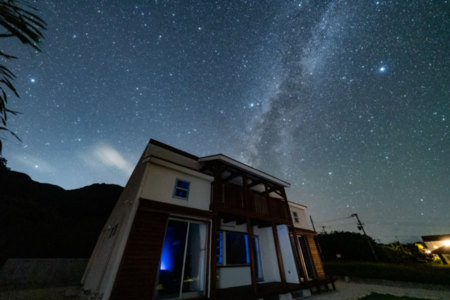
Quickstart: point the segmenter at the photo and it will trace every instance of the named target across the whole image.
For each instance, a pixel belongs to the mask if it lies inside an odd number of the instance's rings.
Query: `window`
[[[299,217],[297,213],[298,212],[293,212],[294,220],[297,224],[298,223],[301,221],[299,221]]]
[[[250,263],[248,235],[244,233],[238,232],[229,232],[219,231],[217,239],[217,263],[221,265],[244,265]]]
[[[206,257],[208,228],[206,224],[191,221],[175,220],[169,220],[164,241],[161,258],[157,289],[157,299],[177,299],[195,297],[200,297],[204,295],[207,277],[206,276]]]
[[[186,200],[188,199],[189,193],[190,183],[187,181],[176,179],[176,180],[173,197],[180,198]]]

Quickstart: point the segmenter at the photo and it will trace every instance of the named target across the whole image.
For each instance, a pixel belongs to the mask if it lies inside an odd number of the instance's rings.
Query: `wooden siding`
[[[323,279],[325,278],[325,274],[321,258],[317,248],[315,240],[313,235],[307,234],[309,235],[305,235],[306,240],[307,239],[310,250],[310,253],[314,264],[318,279]]]
[[[148,211],[144,210],[140,207],[137,212],[128,240],[116,278],[111,296],[111,299],[153,299],[154,295],[157,277],[168,218],[167,214]]]

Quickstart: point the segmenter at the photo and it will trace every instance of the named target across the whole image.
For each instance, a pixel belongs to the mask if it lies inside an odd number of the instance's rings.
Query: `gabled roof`
[[[229,165],[238,169],[245,172],[264,179],[272,183],[285,187],[290,187],[290,183],[287,182],[273,176],[262,171],[247,165],[229,157],[225,155],[221,154],[218,154],[199,158],[198,161],[200,162],[219,161],[225,164]]]
[[[210,155],[212,156],[199,157],[183,151],[176,148],[153,139],[151,139],[149,143],[157,146],[172,152],[197,161],[200,163],[204,163],[214,161],[220,161],[220,162],[257,177],[267,180],[267,181],[276,185],[286,187],[290,187],[290,183],[289,183],[255,168],[254,168],[222,154]]]

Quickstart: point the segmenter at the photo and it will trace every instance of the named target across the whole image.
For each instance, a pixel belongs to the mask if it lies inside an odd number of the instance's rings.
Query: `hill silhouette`
[[[75,257],[81,258],[90,256],[100,232],[123,189],[121,186],[110,184],[95,184],[73,190],[66,190],[58,186],[34,181],[27,175],[23,173],[12,171],[6,168],[0,168],[0,267],[6,258],[39,258],[62,257],[70,258]]]

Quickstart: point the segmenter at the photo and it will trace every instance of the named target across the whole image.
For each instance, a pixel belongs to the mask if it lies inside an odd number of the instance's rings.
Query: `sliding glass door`
[[[203,296],[205,291],[206,275],[207,225],[203,223],[179,220],[169,220],[164,242],[161,260],[157,290],[157,299],[184,298]]]

